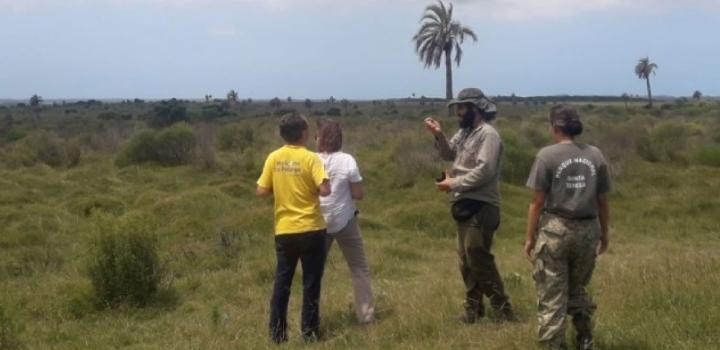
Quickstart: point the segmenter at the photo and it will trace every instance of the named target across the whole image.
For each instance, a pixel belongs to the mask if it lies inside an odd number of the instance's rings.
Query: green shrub
[[[646,160],[651,162],[666,161],[678,162],[683,163],[687,161],[685,153],[688,144],[688,140],[691,135],[691,130],[688,125],[678,122],[664,122],[656,126],[646,135],[640,136],[636,142],[636,150],[639,155]]]
[[[186,107],[181,104],[181,102],[175,99],[172,99],[168,101],[162,101],[159,105],[155,106],[148,122],[151,127],[160,128],[169,126],[179,122],[184,122],[188,121],[187,111]]]
[[[151,130],[144,130],[137,134],[133,137],[117,159],[116,164],[120,166],[148,162],[156,162],[163,165],[177,165],[189,163],[192,159],[197,142],[195,134],[192,128],[186,123],[178,123],[168,128],[159,132]]]
[[[157,241],[150,225],[145,220],[139,219],[118,221],[106,216],[98,216],[96,224],[96,235],[94,239],[88,264],[88,272],[93,288],[94,294],[99,307],[111,307],[123,304],[135,306],[145,306],[155,295],[158,291],[164,274],[157,251]]]
[[[117,165],[124,166],[131,164],[147,162],[155,159],[154,152],[156,132],[149,130],[143,130],[132,137],[129,143],[121,153],[116,161]]]
[[[31,134],[4,150],[1,157],[3,162],[10,167],[28,166],[32,166],[38,163],[42,163],[54,167],[59,167],[63,166],[72,167],[79,163],[82,151],[79,143],[72,141],[66,141],[59,138],[55,134],[43,131],[39,131]]]
[[[693,157],[693,161],[698,164],[716,167],[720,167],[720,145],[715,144],[702,147],[698,150],[696,152]]]
[[[193,154],[197,141],[194,131],[191,126],[184,122],[178,123],[158,133],[155,139],[155,160],[160,163],[166,165],[177,165],[189,163],[192,159]]]
[[[340,108],[334,107],[330,107],[325,113],[325,115],[330,116],[341,116],[342,112],[341,112]]]
[[[63,164],[65,160],[64,158],[63,145],[57,136],[49,133],[39,133],[32,136],[30,141],[30,145],[34,150],[38,160],[50,166],[57,167]]]
[[[207,105],[201,107],[200,115],[203,120],[210,120],[218,118],[229,115],[228,108],[230,106],[226,103],[217,104]]]
[[[6,312],[4,308],[0,304],[0,349],[15,349],[20,347],[20,343],[17,337],[19,332],[19,330],[15,323],[12,319]]]
[[[217,142],[220,149],[225,151],[232,150],[238,150],[242,151],[254,143],[254,133],[252,129],[248,127],[244,127],[238,124],[229,124],[220,128],[217,137]]]

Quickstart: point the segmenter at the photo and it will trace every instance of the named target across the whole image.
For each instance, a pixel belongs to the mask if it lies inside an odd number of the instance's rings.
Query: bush
[[[192,128],[186,123],[179,123],[159,132],[151,130],[145,130],[135,135],[117,159],[116,162],[119,166],[148,162],[155,162],[165,165],[174,165],[187,164],[192,160],[193,152],[197,143],[196,137]]]
[[[701,148],[697,150],[693,157],[693,161],[698,164],[716,167],[720,167],[720,145],[709,145]]]
[[[82,150],[79,143],[75,141],[65,141],[57,137],[55,134],[42,131],[33,133],[5,149],[2,155],[2,161],[7,165],[11,167],[24,166],[32,166],[38,163],[42,163],[54,167],[59,167],[63,166],[72,167],[77,165],[80,161]]]
[[[341,116],[342,112],[341,112],[340,108],[334,107],[330,107],[325,113],[325,115],[330,116]]]
[[[164,274],[157,251],[157,241],[150,226],[146,221],[138,219],[118,222],[112,218],[98,215],[96,225],[96,235],[92,244],[91,254],[88,263],[88,274],[92,284],[94,295],[99,307],[112,307],[124,304],[141,307],[147,305],[159,290]]]
[[[217,142],[220,149],[225,151],[238,149],[242,151],[253,144],[254,140],[254,133],[252,129],[248,127],[244,127],[238,124],[229,124],[224,126],[218,131]]]
[[[686,125],[678,122],[666,122],[658,125],[654,128],[646,135],[640,136],[636,142],[636,150],[641,157],[646,160],[652,162],[663,161],[686,162],[685,152],[691,132],[690,128]]]
[[[181,105],[180,101],[173,99],[169,101],[163,101],[153,109],[153,113],[150,117],[149,122],[150,127],[160,128],[169,126],[179,122],[184,122],[188,121],[187,111],[185,106]]]
[[[158,133],[155,142],[155,160],[164,165],[177,165],[189,163],[192,159],[194,149],[197,143],[193,128],[186,123],[179,123]]]
[[[220,104],[217,104],[202,106],[200,115],[203,120],[210,120],[218,118],[229,115],[228,110],[228,106],[225,102]]]
[[[137,163],[141,163],[155,160],[154,150],[155,144],[156,132],[149,130],[144,130],[132,137],[129,143],[117,159],[116,163],[121,166]]]

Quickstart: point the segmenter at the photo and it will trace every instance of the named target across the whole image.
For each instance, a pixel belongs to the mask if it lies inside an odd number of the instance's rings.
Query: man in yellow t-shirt
[[[306,149],[309,133],[307,121],[303,115],[289,114],[281,118],[279,128],[285,145],[271,153],[266,159],[261,176],[257,181],[257,196],[274,196],[275,241],[277,265],[271,305],[269,327],[271,339],[278,344],[287,341],[287,312],[292,280],[299,260],[303,270],[303,302],[301,320],[302,337],[309,341],[319,338],[319,302],[322,277],[326,258],[325,245],[326,225],[320,208],[319,197],[331,194],[330,185],[321,160],[316,154]]]

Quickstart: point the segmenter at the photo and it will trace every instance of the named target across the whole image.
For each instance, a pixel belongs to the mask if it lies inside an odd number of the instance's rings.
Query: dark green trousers
[[[505,293],[502,280],[495,262],[494,256],[491,252],[493,237],[500,224],[499,208],[489,204],[483,204],[479,211],[470,219],[460,222],[456,222],[458,226],[458,251],[460,271],[466,288],[466,308],[475,310],[482,315],[483,311],[483,296],[488,297],[493,308],[497,310],[510,310],[509,298]]]

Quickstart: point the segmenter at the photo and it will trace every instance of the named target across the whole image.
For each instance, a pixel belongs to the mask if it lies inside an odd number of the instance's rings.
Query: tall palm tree
[[[647,84],[648,98],[649,102],[648,107],[652,109],[652,95],[650,81],[650,75],[655,75],[655,71],[658,67],[657,64],[650,62],[649,57],[641,58],[638,63],[635,67],[635,74],[641,79],[645,79]]]
[[[453,8],[452,4],[445,5],[441,0],[436,4],[430,5],[426,7],[424,14],[420,21],[422,23],[420,29],[413,37],[416,47],[416,52],[426,68],[434,67],[435,69],[439,68],[444,55],[446,72],[446,99],[453,99],[452,86],[452,54],[455,53],[454,60],[459,67],[463,53],[461,46],[467,36],[477,42],[477,35],[469,28],[464,26],[460,23],[452,18],[453,12]]]
[[[35,114],[35,119],[38,120],[40,119],[40,111],[42,110],[42,106],[41,106],[43,101],[42,97],[41,97],[36,94],[35,94],[29,99],[29,104],[32,108],[32,109]]]

